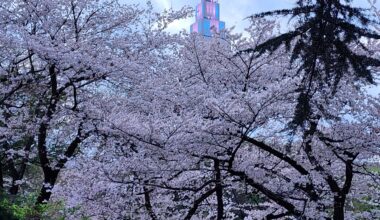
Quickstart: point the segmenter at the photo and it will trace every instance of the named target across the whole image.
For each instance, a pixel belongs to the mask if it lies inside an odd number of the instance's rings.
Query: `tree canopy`
[[[125,4],[112,0],[31,0],[3,0],[0,4],[0,189],[6,195],[6,205],[0,203],[0,218],[6,218],[1,209],[27,204],[31,205],[19,218],[60,219],[285,219],[380,219],[379,159],[380,155],[380,97],[369,94],[366,87],[378,79],[380,42],[376,27],[378,18],[370,16],[370,11],[352,7],[350,1],[319,0],[297,1],[295,9],[262,13],[254,16],[244,35],[227,32],[209,37],[186,33],[170,34],[164,30],[172,22],[188,16],[191,11],[186,8],[156,13],[150,4],[143,6]],[[282,34],[279,22],[263,18],[271,15],[291,15],[296,25],[294,30]]]
[[[371,68],[380,66],[380,60],[376,57],[371,56],[368,52],[372,49],[364,42],[373,39],[379,40],[380,36],[373,26],[379,24],[378,18],[374,17],[371,12],[367,9],[351,6],[352,0],[298,0],[295,7],[291,9],[270,11],[257,14],[251,17],[252,19],[278,15],[285,16],[290,16],[294,23],[294,29],[274,37],[254,48],[249,50],[257,51],[260,55],[267,51],[272,52],[281,46],[285,46],[291,53],[291,63],[295,62],[300,63],[298,70],[300,74],[303,72],[303,80],[299,87],[302,92],[298,99],[300,104],[295,113],[294,125],[302,125],[307,119],[311,117],[310,103],[313,95],[316,90],[321,90],[326,87],[332,91],[327,94],[333,95],[338,88],[339,83],[344,75],[350,75],[358,80],[362,80],[369,83],[374,83],[373,72]]]

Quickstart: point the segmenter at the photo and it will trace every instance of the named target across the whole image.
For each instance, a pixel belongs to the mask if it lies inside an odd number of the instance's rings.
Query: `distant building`
[[[191,25],[190,30],[191,33],[198,33],[208,37],[211,37],[213,33],[219,33],[223,30],[225,29],[225,23],[226,22],[220,21],[220,6],[218,2],[218,0],[201,0],[201,4],[200,2],[196,7],[196,11],[195,18],[196,16],[196,21],[195,23]]]

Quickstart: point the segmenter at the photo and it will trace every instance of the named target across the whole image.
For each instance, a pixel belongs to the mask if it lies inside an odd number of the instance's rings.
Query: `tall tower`
[[[201,4],[200,2],[196,7],[196,11],[195,18],[196,16],[196,21],[195,23],[191,25],[190,30],[191,33],[199,33],[205,36],[210,37],[214,32],[219,33],[223,30],[225,29],[225,22],[221,21],[220,20],[220,7],[218,1],[219,0],[201,0]]]

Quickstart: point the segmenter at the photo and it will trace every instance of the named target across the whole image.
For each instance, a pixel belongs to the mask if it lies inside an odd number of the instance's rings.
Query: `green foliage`
[[[43,206],[35,206],[34,203],[35,196],[31,194],[27,196],[17,196],[17,197],[5,195],[4,192],[1,197],[0,204],[0,209],[5,210],[6,210],[7,214],[12,218],[9,219],[16,219],[21,220],[28,219],[32,217],[36,217],[41,215],[40,214],[46,208]]]
[[[0,193],[0,220],[28,220],[32,219],[49,220],[65,220],[67,216],[72,215],[78,211],[81,207],[65,208],[64,202],[49,202],[48,204],[38,205],[34,204],[39,193],[29,193],[26,195],[12,196],[5,193]],[[83,215],[80,220],[89,220],[90,218]]]
[[[16,218],[10,213],[8,209],[7,209],[1,205],[0,204],[0,208],[1,218],[3,220],[16,220]]]
[[[352,203],[352,208],[354,212],[360,213],[365,212],[369,212],[375,210],[380,210],[380,205],[378,202],[374,202],[373,200],[374,199],[369,196],[365,196],[365,197],[358,199],[353,199],[351,205]],[[372,166],[374,167],[370,167],[369,170],[370,172],[376,175],[379,175],[380,173],[380,167],[376,166]],[[380,187],[377,185],[372,185],[371,183],[371,188],[372,186],[373,190],[378,191],[380,190]]]
[[[34,205],[38,194],[36,193],[30,193],[27,195],[16,196],[18,197],[6,195],[5,193],[1,193],[0,206],[0,212],[2,215],[2,220],[26,220],[35,218],[42,219],[50,220],[53,215],[55,217],[52,219],[64,220],[65,218],[57,215],[60,211],[64,209],[64,206],[62,202],[51,203],[47,204],[39,205]]]
[[[380,175],[380,167],[376,166],[372,166],[374,167],[370,167],[369,170],[371,173]]]
[[[380,210],[380,206],[376,205],[370,203],[370,201],[362,200],[356,200],[352,201],[352,204],[355,212],[364,212],[374,210]]]
[[[265,202],[265,201],[262,197],[257,194],[252,194],[250,198],[250,203],[255,205],[259,205],[261,203]]]

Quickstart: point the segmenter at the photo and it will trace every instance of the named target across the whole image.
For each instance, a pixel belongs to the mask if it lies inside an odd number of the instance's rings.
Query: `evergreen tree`
[[[380,66],[380,60],[370,56],[366,53],[359,53],[369,51],[364,42],[369,39],[380,39],[380,35],[370,28],[373,25],[378,23],[370,15],[367,9],[352,6],[352,0],[298,0],[295,8],[283,10],[277,10],[256,14],[251,18],[259,18],[278,15],[289,16],[296,20],[296,25],[294,29],[266,41],[250,51],[258,52],[259,56],[267,52],[272,52],[278,49],[282,46],[286,46],[287,50],[291,51],[292,59],[292,64],[296,63],[300,65],[298,70],[298,74],[303,74],[303,83],[300,85],[298,103],[292,125],[301,125],[312,116],[312,112],[310,103],[314,93],[327,88],[330,92],[326,95],[334,95],[336,91],[339,87],[339,83],[343,75],[353,73],[353,77],[368,83],[375,83],[370,68]],[[348,71],[351,69],[355,71]]]

